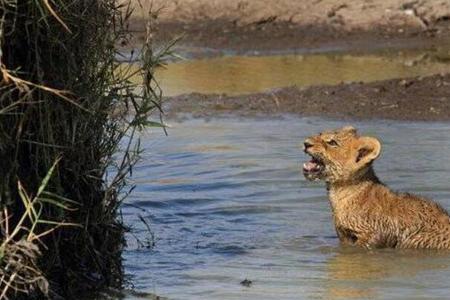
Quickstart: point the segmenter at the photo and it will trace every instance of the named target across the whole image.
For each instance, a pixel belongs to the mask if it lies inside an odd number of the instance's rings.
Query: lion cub
[[[359,136],[355,128],[349,126],[338,130],[323,132],[318,135],[307,138],[304,143],[304,151],[313,158],[303,165],[303,173],[308,180],[324,180],[327,184],[327,188],[336,230],[340,240],[344,243],[370,248],[381,248],[385,247],[402,248],[450,249],[450,218],[447,212],[436,203],[414,195],[403,193],[395,193],[379,181],[372,167],[373,161],[380,155],[381,145],[379,141],[373,137]]]

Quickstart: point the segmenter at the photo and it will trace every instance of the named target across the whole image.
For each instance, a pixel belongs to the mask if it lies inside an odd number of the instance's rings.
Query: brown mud
[[[418,121],[450,121],[450,75],[445,74],[419,78],[389,80],[370,83],[350,83],[333,86],[316,86],[304,88],[293,87],[281,88],[270,92],[237,96],[191,94],[168,98],[166,111],[169,117],[173,118],[181,116],[185,113],[197,117],[206,117],[233,115],[254,117],[263,116],[277,116],[285,114],[294,114],[304,116],[317,116],[344,119],[388,119]]]
[[[206,48],[211,51],[202,53],[220,53],[227,50],[242,53],[281,51],[301,49],[353,49],[368,50],[381,47],[413,47],[439,43],[450,36],[450,1],[442,0],[306,0],[299,1],[287,0],[215,0],[153,0],[153,7],[160,8],[158,40],[168,40],[180,36],[184,36],[178,45],[182,48]],[[143,40],[142,23],[145,18],[144,11],[149,7],[137,8],[131,22],[130,30],[135,34],[131,46]]]
[[[306,0],[302,1],[284,0],[231,0],[227,1],[217,0],[154,0],[154,7],[164,7],[159,18],[159,28],[158,39],[165,41],[183,35],[179,45],[180,52],[191,58],[228,54],[263,55],[279,53],[342,51],[356,51],[369,52],[381,49],[428,48],[450,42],[450,0],[363,0],[359,1],[341,0]],[[402,78],[371,83],[348,83],[335,86],[293,87],[281,88],[270,92],[236,96],[191,94],[169,98],[166,110],[171,117],[181,113],[190,113],[194,116],[211,116],[221,114],[233,114],[249,116],[290,113],[306,116],[319,116],[364,119],[378,118],[408,120],[450,121],[450,76],[443,74],[421,78]],[[141,10],[136,10],[130,29],[133,33],[133,38],[127,48],[139,44],[144,34],[135,29],[142,23]]]

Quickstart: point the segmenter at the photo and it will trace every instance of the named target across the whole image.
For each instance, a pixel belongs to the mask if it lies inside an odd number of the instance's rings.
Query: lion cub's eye
[[[338,143],[333,139],[329,139],[331,140],[327,140],[326,143],[331,146],[336,147],[338,146]]]

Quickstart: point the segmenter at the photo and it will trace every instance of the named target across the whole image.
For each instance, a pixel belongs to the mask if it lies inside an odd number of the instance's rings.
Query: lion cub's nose
[[[306,152],[308,148],[312,147],[313,145],[312,143],[307,140],[304,142],[304,149],[302,149]]]

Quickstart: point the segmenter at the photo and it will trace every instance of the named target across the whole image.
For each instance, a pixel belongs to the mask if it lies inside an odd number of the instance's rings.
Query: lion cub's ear
[[[350,125],[346,125],[348,126],[344,126],[341,130],[341,131],[352,134],[352,135],[356,135],[357,133],[357,129]]]
[[[368,137],[362,137],[358,138],[359,146],[356,159],[356,163],[358,163],[364,165],[368,164],[372,162],[380,155],[381,149],[381,144],[376,138]]]

